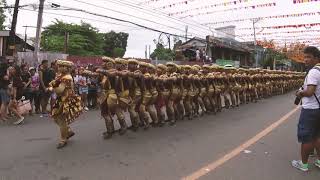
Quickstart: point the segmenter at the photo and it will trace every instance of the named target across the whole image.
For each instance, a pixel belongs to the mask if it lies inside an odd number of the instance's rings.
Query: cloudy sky
[[[244,41],[248,41],[253,40],[252,29],[242,29],[252,27],[252,21],[248,20],[237,22],[223,23],[210,25],[210,28],[201,24],[207,23],[272,16],[305,13],[320,12],[320,2],[314,2],[298,4],[293,4],[293,0],[186,0],[92,0],[88,1],[82,0],[46,0],[43,21],[43,27],[47,26],[57,19],[72,23],[86,22],[96,27],[102,32],[107,32],[111,30],[129,32],[129,39],[126,57],[139,57],[143,58],[145,55],[145,45],[151,45],[152,51],[155,47],[154,39],[158,40],[159,33],[141,28],[128,23],[120,22],[106,18],[73,11],[55,9],[50,7],[51,2],[61,5],[61,8],[77,8],[103,15],[131,21],[151,28],[178,35],[184,36],[186,27],[188,25],[188,36],[205,38],[206,35],[215,34],[214,28],[231,25],[236,25],[237,40]],[[306,24],[320,23],[320,13],[315,14],[317,15],[286,18],[265,18],[256,23],[257,32],[264,33],[274,33],[270,35],[258,35],[257,39],[273,39],[281,45],[292,42],[299,41],[306,41],[310,44],[319,46],[320,39],[320,26],[295,28],[273,29],[259,28],[265,27],[285,25]],[[20,0],[20,5],[31,4],[36,4],[19,10],[18,18],[17,33],[24,34],[25,30],[24,25],[36,26],[37,18],[37,5],[40,0]],[[276,3],[275,6],[245,9],[245,7],[267,4],[268,3]],[[35,28],[28,28],[27,33],[30,38],[35,36]],[[290,31],[309,31],[302,33],[282,33]],[[15,0],[6,0],[9,5],[13,5]],[[237,2],[235,5],[228,2]],[[175,14],[170,17],[169,14]],[[311,30],[319,30],[319,31],[310,31]]]

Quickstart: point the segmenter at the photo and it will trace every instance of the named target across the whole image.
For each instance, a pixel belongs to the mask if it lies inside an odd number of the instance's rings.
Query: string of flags
[[[296,4],[304,3],[315,2],[320,2],[320,0],[293,0],[293,3]]]
[[[304,24],[288,25],[274,26],[258,27],[255,29],[275,29],[290,28],[300,28],[302,27],[307,28],[311,28],[316,26],[320,26],[320,23],[312,23],[310,24]],[[251,30],[254,28],[239,28],[236,30]]]
[[[251,20],[260,19],[272,19],[277,18],[275,19],[281,18],[285,18],[298,17],[309,16],[313,16],[320,15],[320,12],[310,12],[306,13],[298,13],[294,14],[278,15],[269,16],[253,18],[248,18],[233,20],[221,21],[209,23],[202,23],[202,25],[213,25],[222,24],[238,22],[242,22]]]
[[[260,33],[255,34],[258,35],[265,35],[263,36],[267,35],[280,34],[289,34],[304,33],[311,33],[309,32],[317,33],[315,32],[319,33],[320,31],[320,30],[302,30],[300,31],[292,31],[276,32]],[[253,36],[254,36],[254,34],[240,34],[236,36],[242,37]]]
[[[181,16],[181,18],[193,17],[197,16],[213,14],[215,13],[222,12],[234,11],[241,10],[250,10],[248,9],[254,10],[258,8],[261,8],[272,7],[276,6],[276,3],[274,1],[273,3],[269,3],[254,5],[239,7],[232,8],[219,10],[210,11],[202,12],[205,8],[206,9],[213,9],[210,7],[204,6],[201,8],[190,9],[182,11],[174,12],[175,13],[170,13],[167,15],[172,16],[178,16],[183,15],[185,16]],[[191,12],[193,11],[196,10],[201,11],[201,12],[195,13],[192,14]],[[188,15],[184,15],[184,14],[188,14]]]
[[[205,5],[208,7],[220,7],[225,6],[223,7],[229,6],[238,5],[236,4],[246,3],[250,1],[253,1],[251,0],[232,0],[230,1],[217,3],[209,5]],[[184,0],[182,1],[176,2],[169,4],[158,7],[155,9],[164,9],[173,8],[178,6],[187,5],[191,3],[191,2],[198,1],[196,0]]]

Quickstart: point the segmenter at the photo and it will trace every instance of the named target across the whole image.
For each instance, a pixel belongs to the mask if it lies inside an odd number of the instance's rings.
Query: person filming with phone
[[[320,96],[320,52],[318,48],[311,46],[309,46],[304,49],[304,60],[305,64],[308,69],[303,86],[296,92],[296,96],[295,104],[300,104],[301,102],[302,107],[298,124],[297,137],[298,135],[298,142],[301,143],[301,160],[292,160],[292,166],[300,170],[305,171],[309,171],[309,166],[308,162],[310,153],[311,153],[316,149],[318,157],[314,163],[316,166],[320,168],[320,100],[319,102]]]

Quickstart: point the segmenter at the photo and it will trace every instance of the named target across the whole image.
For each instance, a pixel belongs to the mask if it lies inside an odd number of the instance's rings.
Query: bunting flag
[[[268,41],[264,40],[262,41],[257,40],[259,41],[256,42],[257,44],[258,45],[268,49],[275,49],[275,45],[273,41],[274,40]]]
[[[222,7],[237,5],[242,3],[246,3],[250,1],[253,1],[251,0],[231,0],[233,1],[222,2],[214,4],[204,6],[200,7],[199,8],[206,7],[220,7],[224,6]],[[155,9],[165,9],[179,7],[179,6],[191,4],[191,2],[200,1],[198,0],[185,0],[177,2],[176,2],[169,4],[158,7]],[[195,9],[199,9],[197,8],[195,8]]]
[[[320,30],[302,30],[300,31],[292,31],[276,32],[260,33],[256,33],[256,35],[267,35],[282,34],[290,34],[301,33],[314,32],[312,33],[318,32],[319,34]],[[237,37],[247,37],[254,36],[254,34],[241,34],[237,35]]]
[[[302,28],[300,27],[309,28],[317,26],[320,26],[320,23],[312,23],[310,24],[304,24],[290,25],[274,26],[258,27],[255,29],[275,29],[290,28]],[[236,29],[239,30],[251,30],[254,28],[238,28],[240,29]]]
[[[204,6],[203,8],[189,9],[187,10],[170,13],[167,15],[171,16],[180,16],[180,19],[181,18],[193,17],[197,16],[213,14],[215,13],[222,12],[234,11],[241,10],[250,10],[248,9],[254,10],[258,8],[261,8],[272,7],[276,6],[276,3],[274,1],[273,3],[269,3],[263,4],[254,5],[239,7],[232,8],[219,10],[209,11],[205,11],[205,9],[212,9],[212,7],[210,7]],[[195,13],[190,13],[195,10],[199,11],[201,12]],[[181,16],[179,15],[183,15],[185,16]],[[204,11],[206,12],[203,12]]]
[[[143,1],[138,4],[149,4],[153,3],[162,2],[166,0],[146,0],[148,1]]]
[[[281,18],[285,18],[298,17],[309,16],[313,16],[320,15],[320,12],[310,12],[306,13],[300,13],[294,14],[278,15],[268,16],[252,18],[239,19],[235,20],[231,20],[223,21],[208,23],[202,23],[202,25],[212,25],[223,24],[228,23],[241,22],[258,19],[272,19],[277,18],[275,19]]]
[[[287,42],[294,41],[307,41],[305,40],[312,41],[319,41],[320,39],[319,35],[317,38],[293,38],[289,39],[283,38],[277,38],[279,39],[275,38],[268,38],[271,39],[274,41],[289,41]]]
[[[293,3],[296,4],[304,3],[315,2],[320,2],[320,0],[293,0]]]

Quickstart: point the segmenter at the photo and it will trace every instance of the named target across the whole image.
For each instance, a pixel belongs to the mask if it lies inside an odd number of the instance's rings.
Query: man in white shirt
[[[315,149],[317,150],[318,157],[316,161],[315,160],[315,165],[320,168],[320,101],[319,103],[320,95],[320,51],[315,47],[310,46],[305,48],[304,53],[304,57],[305,65],[310,69],[306,77],[302,88],[298,92],[297,90],[296,96],[302,98],[302,108],[299,120],[298,126],[298,130],[297,134],[299,143],[301,143],[301,160],[292,160],[292,166],[303,171],[308,171],[308,159],[311,152]]]
[[[200,50],[198,48],[196,51],[196,61],[200,61]]]

